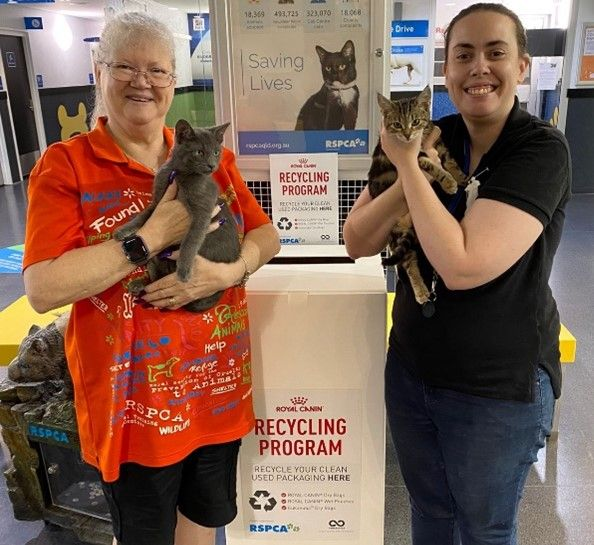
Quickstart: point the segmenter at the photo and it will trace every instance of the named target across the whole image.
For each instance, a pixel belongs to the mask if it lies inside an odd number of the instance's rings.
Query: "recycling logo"
[[[274,497],[272,497],[268,491],[264,490],[259,490],[254,492],[253,496],[249,498],[249,503],[251,507],[255,510],[260,510],[269,511],[273,510],[277,503]]]
[[[287,217],[281,217],[277,223],[278,228],[281,230],[290,230],[293,224],[292,223]]]

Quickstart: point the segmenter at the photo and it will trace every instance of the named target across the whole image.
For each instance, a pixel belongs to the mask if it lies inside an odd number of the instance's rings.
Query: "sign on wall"
[[[585,23],[583,27],[579,74],[577,83],[583,85],[585,84],[594,85],[594,23]]]
[[[319,154],[278,154],[270,155],[270,172],[273,222],[279,233],[281,244],[290,245],[325,244],[339,244],[338,199],[338,155],[334,153],[321,153]]]
[[[370,0],[347,2],[332,0],[322,3],[298,2],[284,4],[271,0],[255,3],[230,3],[232,51],[232,82],[237,125],[239,155],[266,155],[272,153],[333,152],[341,154],[368,154],[369,121],[368,117],[370,38]]]
[[[212,60],[210,22],[209,14],[188,13],[188,28],[191,38],[189,43],[192,71],[192,81],[193,85],[204,85],[209,87],[213,87]]]
[[[390,85],[391,91],[398,91],[421,90],[428,84],[428,73],[429,25],[429,20],[392,20],[391,34],[390,79]]]
[[[269,389],[265,392],[254,392],[256,423],[255,430],[243,439],[240,461],[241,496],[245,536],[275,542],[284,535],[289,538],[324,540],[352,540],[358,538],[361,513],[361,404],[359,390],[285,390]]]

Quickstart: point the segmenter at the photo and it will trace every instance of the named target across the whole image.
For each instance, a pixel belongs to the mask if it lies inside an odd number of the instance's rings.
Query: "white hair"
[[[112,62],[114,52],[119,50],[128,48],[132,49],[148,42],[161,42],[168,51],[173,71],[175,71],[175,46],[173,34],[165,24],[144,12],[121,12],[109,18],[102,32],[99,43],[93,51],[93,62]],[[100,86],[96,85],[94,105],[90,126],[94,126],[99,116],[104,115],[105,111]]]

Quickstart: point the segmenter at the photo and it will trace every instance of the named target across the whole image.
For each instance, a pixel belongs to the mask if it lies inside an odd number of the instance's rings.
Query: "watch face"
[[[133,235],[125,238],[122,242],[123,250],[128,260],[135,264],[144,264],[148,259],[149,253],[141,237],[137,235]]]

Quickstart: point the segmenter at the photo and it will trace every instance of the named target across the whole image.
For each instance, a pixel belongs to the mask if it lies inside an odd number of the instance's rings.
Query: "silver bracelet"
[[[245,287],[246,284],[250,277],[251,273],[249,270],[247,262],[243,255],[240,252],[239,257],[242,261],[243,261],[245,270],[244,269],[244,274],[240,281],[239,282],[235,284],[235,286],[240,287]]]

